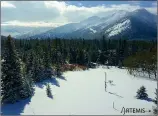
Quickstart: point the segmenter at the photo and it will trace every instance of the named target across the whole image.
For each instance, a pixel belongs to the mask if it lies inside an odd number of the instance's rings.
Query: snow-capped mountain
[[[157,33],[156,20],[156,15],[154,15],[148,12],[147,10],[143,9],[139,9],[132,12],[128,12],[123,10],[113,11],[106,13],[105,13],[104,17],[100,17],[96,16],[90,17],[89,18],[78,23],[72,23],[57,27],[48,31],[32,36],[32,38],[46,38],[50,37],[51,38],[55,37],[70,38],[83,38],[87,39],[102,38],[103,35],[107,37],[105,38],[120,38],[139,39],[145,39],[156,38]]]

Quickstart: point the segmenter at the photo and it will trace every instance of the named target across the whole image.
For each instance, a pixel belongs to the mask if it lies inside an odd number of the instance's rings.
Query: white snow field
[[[75,72],[69,71],[64,73],[63,75],[65,78],[53,80],[48,80],[42,83],[37,84],[35,88],[35,94],[32,98],[20,101],[14,104],[7,104],[2,106],[1,110],[2,114],[27,115],[124,115],[121,113],[122,107],[127,108],[144,108],[148,112],[142,113],[127,113],[126,115],[149,115],[153,114],[147,110],[152,110],[152,105],[153,107],[155,103],[144,100],[137,100],[135,97],[137,91],[143,84],[146,88],[148,94],[151,99],[156,98],[154,93],[157,86],[156,81],[154,81],[142,78],[137,78],[128,74],[126,70],[113,67],[109,69],[100,67],[95,69],[90,69],[86,71],[73,71]],[[53,99],[47,97],[46,92],[46,88],[45,83],[50,83],[51,88],[53,96]],[[107,93],[105,90],[105,71],[107,76],[107,82],[112,79],[112,85],[109,83],[107,83]],[[115,94],[109,94],[113,92]],[[112,107],[114,102],[114,108]]]
[[[128,18],[127,20],[126,20],[123,22],[115,25],[107,30],[106,31],[105,33],[110,32],[108,36],[110,36],[108,37],[116,35],[120,33],[128,28],[130,28],[131,22]]]

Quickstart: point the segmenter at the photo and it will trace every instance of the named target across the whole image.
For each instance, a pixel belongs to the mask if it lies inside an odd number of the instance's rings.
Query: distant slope
[[[19,38],[23,38],[21,39],[29,38],[38,34],[43,33],[51,29],[50,27],[41,27],[43,28],[39,27],[41,28],[35,28],[30,31],[25,32],[27,33],[17,35],[14,37]]]
[[[34,27],[20,26],[1,26],[1,34],[5,36],[11,35],[12,37],[21,38],[26,38],[39,34],[49,30],[53,28],[54,27]]]

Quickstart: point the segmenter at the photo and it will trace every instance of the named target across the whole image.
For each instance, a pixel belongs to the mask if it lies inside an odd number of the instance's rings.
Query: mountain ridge
[[[115,11],[107,13],[104,17],[93,16],[86,19],[77,23],[71,23],[51,29],[43,33],[38,34],[33,36],[29,36],[32,38],[54,38],[56,37],[68,39],[66,38],[81,38],[90,39],[101,38],[103,35],[110,39],[120,38],[123,37],[131,39],[139,38],[142,39],[142,38],[146,39],[155,38],[157,34],[156,19],[156,15],[154,15],[150,13],[145,9],[137,9],[137,10],[130,12],[122,10]]]

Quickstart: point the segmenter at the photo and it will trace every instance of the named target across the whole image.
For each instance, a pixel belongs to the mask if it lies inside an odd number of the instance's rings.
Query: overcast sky
[[[128,1],[107,1],[109,2],[103,1],[61,1],[63,2],[55,1],[2,1],[1,4],[1,25],[5,26],[9,25],[24,26],[57,26],[72,22],[78,22],[87,18],[91,16],[104,16],[104,13],[113,10],[125,10],[132,11],[140,8],[144,8],[148,10],[148,11],[152,13],[157,14],[157,1],[132,1],[134,2]]]

